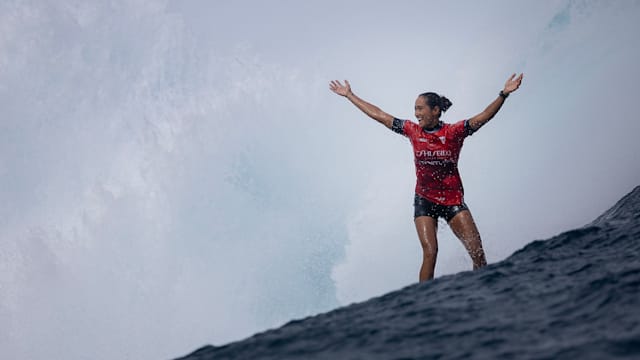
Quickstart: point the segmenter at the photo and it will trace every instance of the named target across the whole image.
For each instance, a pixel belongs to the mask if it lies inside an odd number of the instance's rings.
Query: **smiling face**
[[[415,102],[415,115],[418,121],[420,126],[424,128],[432,128],[436,126],[439,122],[440,110],[438,106],[432,108],[427,104],[426,99],[422,96],[418,96]]]

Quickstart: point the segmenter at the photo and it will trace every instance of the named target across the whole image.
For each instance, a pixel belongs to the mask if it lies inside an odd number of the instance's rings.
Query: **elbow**
[[[481,125],[482,125],[494,118],[496,114],[496,112],[485,112],[487,113],[483,113],[480,118]]]
[[[388,115],[383,111],[379,109],[374,110],[369,116],[377,121],[381,122],[385,122],[385,120],[387,120]]]
[[[489,121],[494,116],[488,115],[480,115],[470,119],[469,124],[470,128],[474,131],[476,131],[479,129]]]

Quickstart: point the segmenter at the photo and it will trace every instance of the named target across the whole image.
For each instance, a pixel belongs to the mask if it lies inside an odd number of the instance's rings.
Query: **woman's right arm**
[[[349,82],[345,79],[345,85],[341,85],[340,81],[335,80],[330,82],[330,89],[337,94],[345,97],[355,105],[359,109],[367,115],[377,121],[383,124],[390,129],[392,128],[394,117],[383,111],[375,105],[371,104],[355,95],[352,91]]]

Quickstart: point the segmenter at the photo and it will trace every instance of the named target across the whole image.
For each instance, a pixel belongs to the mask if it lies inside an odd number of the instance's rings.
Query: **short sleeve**
[[[408,120],[405,120],[394,118],[392,125],[391,130],[404,136],[410,139],[413,139],[421,129],[418,124],[412,122]]]
[[[392,125],[391,130],[399,134],[407,136],[406,135],[404,128],[406,121],[407,120],[403,120],[395,118],[394,117]]]
[[[453,124],[452,123],[451,130],[453,132],[454,137],[461,140],[471,135],[475,132],[471,127],[467,118],[466,120],[462,120]]]
[[[476,130],[473,130],[470,125],[469,120],[470,119],[466,119],[465,121],[464,119],[464,126],[466,133],[467,131],[467,136],[473,135],[473,132],[474,134]]]

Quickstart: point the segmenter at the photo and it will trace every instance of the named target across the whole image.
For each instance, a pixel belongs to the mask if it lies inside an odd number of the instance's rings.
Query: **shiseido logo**
[[[415,152],[416,156],[421,157],[448,157],[452,155],[452,152],[449,150],[437,150],[433,151],[427,150],[420,150]]]

